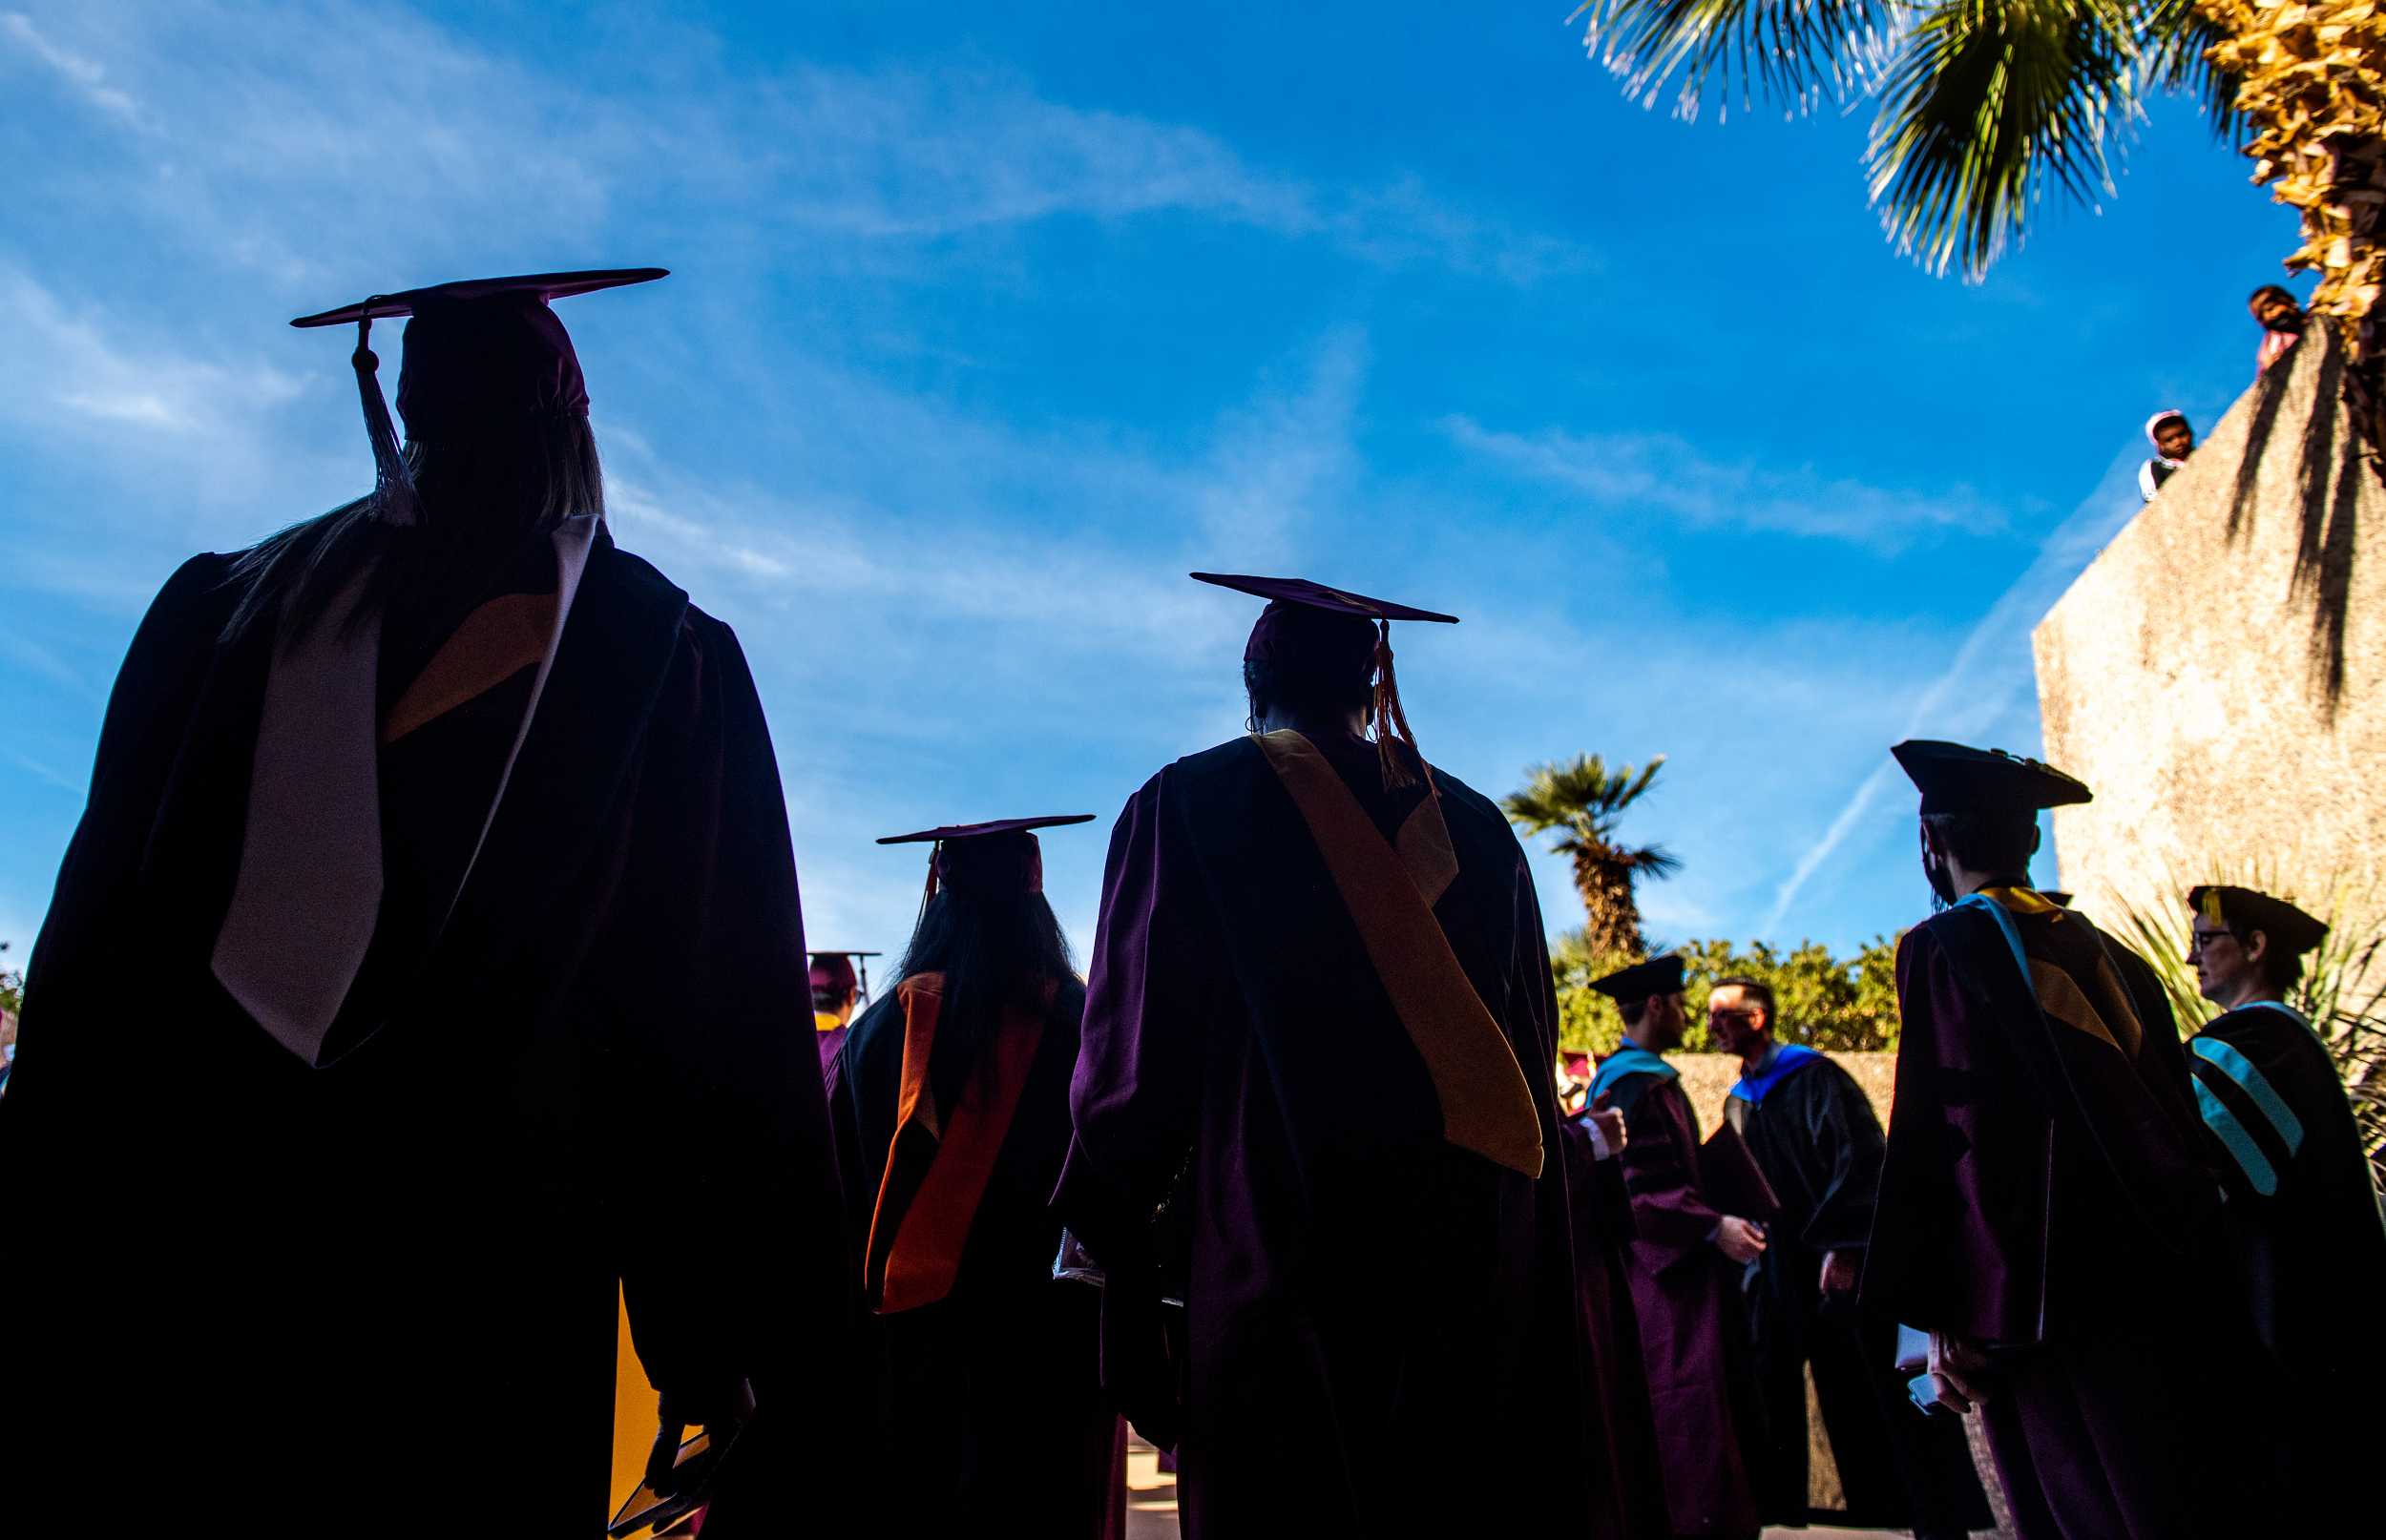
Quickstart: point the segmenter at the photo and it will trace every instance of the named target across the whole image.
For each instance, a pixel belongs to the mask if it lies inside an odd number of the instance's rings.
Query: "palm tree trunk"
[[[1575,879],[1586,916],[1586,936],[1595,955],[1604,959],[1636,959],[1645,954],[1632,872],[1592,851],[1579,851],[1574,858]]]
[[[2304,245],[2285,262],[2291,270],[2316,270],[2323,274],[2309,309],[2337,330],[2347,351],[2346,398],[2375,454],[2386,447],[2386,335],[2379,330],[2378,304],[2386,274],[2386,17],[2368,0],[2258,5],[2250,0],[2200,0],[2199,10],[2229,34],[2209,58],[2240,82],[2236,100],[2254,135],[2245,152],[2256,161],[2255,183],[2275,183],[2273,197],[2301,215]]]

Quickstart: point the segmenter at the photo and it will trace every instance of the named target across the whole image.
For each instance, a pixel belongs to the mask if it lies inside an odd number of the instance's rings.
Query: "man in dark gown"
[[[1888,1152],[1861,1289],[1864,1303],[1931,1336],[1934,1380],[1957,1409],[1976,1404],[2022,1540],[2092,1535],[2145,1540],[2264,1533],[2273,1425],[2244,1404],[2249,1343],[2220,1245],[2220,1187],[2204,1159],[2183,1051],[2165,994],[2147,963],[2028,886],[2039,808],[2088,801],[2085,785],[2032,760],[1920,739],[1894,751],[1920,791],[1923,864],[1943,911],[1910,930],[1899,947],[1897,978],[1902,1027]],[[2227,1429],[2233,1458],[2214,1459],[2205,1442]]]
[[[1601,1059],[1592,1086],[1593,1104],[1622,1111],[1627,1132],[1622,1163],[1635,1224],[1629,1270],[1671,1532],[1681,1535],[1753,1536],[1760,1525],[1749,1462],[1761,1440],[1761,1407],[1747,1350],[1742,1295],[1745,1278],[1768,1246],[1763,1229],[1747,1217],[1719,1213],[1703,1193],[1697,1123],[1677,1071],[1661,1056],[1683,1041],[1684,959],[1670,954],[1634,965],[1592,983],[1615,1001],[1627,1028],[1623,1044]]]
[[[2190,956],[2204,995],[2224,1009],[2187,1046],[2198,1110],[2230,1190],[2226,1214],[2230,1251],[2250,1303],[2270,1391],[2263,1407],[2286,1428],[2284,1481],[2297,1534],[2355,1533],[2376,1524],[2376,1502],[2366,1473],[2376,1419],[2350,1412],[2375,1397],[2368,1363],[2346,1341],[2346,1291],[2386,1281],[2386,1236],[2370,1162],[2334,1061],[2306,1016],[2286,1000],[2301,981],[2304,955],[2320,945],[2329,927],[2288,901],[2241,886],[2204,886],[2190,892]]]
[[[1991,1527],[1993,1522],[1959,1425],[1949,1419],[1925,1419],[1908,1403],[1904,1378],[1894,1370],[1895,1321],[1857,1309],[1856,1287],[1870,1233],[1886,1143],[1877,1117],[1856,1080],[1833,1059],[1801,1045],[1775,1041],[1775,996],[1762,980],[1730,977],[1714,984],[1706,1006],[1710,1038],[1745,1067],[1723,1109],[1779,1201],[1749,1301],[1750,1340],[1765,1409],[1765,1446],[1756,1462],[1761,1504],[1767,1523],[1805,1526],[1818,1516],[1854,1527],[1911,1530],[1925,1540]],[[1807,1385],[1809,1372],[1845,1501],[1841,1511],[1821,1515],[1810,1511],[1810,1437]]]
[[[302,634],[235,617],[276,575],[259,557],[196,556],[170,579],[136,632],[109,703],[89,797],[33,959],[18,1075],[0,1113],[0,1162],[12,1191],[5,1289],[13,1330],[0,1389],[0,1532],[162,1534],[216,1525],[254,1535],[363,1535],[464,1527],[493,1534],[595,1535],[606,1514],[617,1278],[650,1377],[687,1420],[727,1429],[751,1397],[763,1425],[813,1405],[849,1292],[828,1123],[803,1010],[803,932],[780,782],[754,687],[732,632],[602,531],[578,366],[545,300],[654,273],[457,284],[332,314],[414,315],[399,399],[419,453],[401,463],[381,406],[378,493],[260,548],[294,559],[362,550],[359,583],[404,577],[370,622],[329,613]],[[588,467],[576,507],[524,508],[502,498],[555,470],[551,448]],[[717,1534],[740,1533],[741,1504],[724,1476]],[[359,353],[368,408],[382,406],[368,352]]]
[[[1098,1293],[1053,1276],[1062,1230],[1048,1202],[1071,1138],[1069,1093],[1085,997],[1042,889],[1037,827],[1091,822],[1092,814],[934,829],[880,843],[931,842],[934,886],[902,964],[897,985],[859,1016],[845,1043],[831,1101],[866,1295],[874,1311],[879,1384],[874,1404],[884,1485],[871,1533],[949,1534],[957,1523],[983,1534],[1092,1539],[1105,1532],[1121,1473],[1113,1467],[1118,1417],[1099,1388]]]
[[[1178,1449],[1183,1523],[1192,1537],[1433,1532],[1618,1533],[1622,1524],[1585,1376],[1567,1197],[1554,1108],[1555,1001],[1539,910],[1522,853],[1496,805],[1417,756],[1392,687],[1387,620],[1443,617],[1292,579],[1212,578],[1271,600],[1245,651],[1255,732],[1165,767],[1130,800],[1113,833],[1073,1101],[1077,1136],[1056,1197],[1064,1219],[1106,1269],[1104,1369],[1141,1426]],[[1185,1300],[1181,1353],[1162,1358],[1158,1297]]]

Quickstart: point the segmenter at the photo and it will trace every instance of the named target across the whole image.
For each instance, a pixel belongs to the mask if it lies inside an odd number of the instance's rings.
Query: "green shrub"
[[[1772,987],[1779,1006],[1776,1038],[1830,1051],[1859,1051],[1894,1048],[1898,1028],[1894,971],[1896,936],[1877,938],[1850,958],[1838,958],[1820,943],[1805,941],[1784,953],[1764,941],[1742,945],[1721,940],[1691,940],[1675,948],[1685,957],[1686,1050],[1703,1052],[1710,1048],[1704,1017],[1706,995],[1716,979],[1732,976],[1756,978]],[[1589,988],[1589,982],[1636,959],[1595,951],[1580,930],[1561,934],[1552,945],[1552,963],[1559,997],[1560,1048],[1567,1051],[1611,1051],[1622,1036],[1622,1022],[1612,1002]]]

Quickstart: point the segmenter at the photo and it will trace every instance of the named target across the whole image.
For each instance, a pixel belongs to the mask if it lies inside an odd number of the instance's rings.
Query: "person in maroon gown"
[[[648,270],[473,281],[377,299],[300,323],[354,324],[411,314],[397,401],[410,436],[401,454],[366,347],[354,356],[380,477],[374,494],[231,555],[197,555],[168,581],[135,635],[107,709],[89,794],[29,974],[21,1057],[0,1117],[0,1164],[12,1185],[5,1294],[15,1327],[0,1384],[0,1531],[160,1534],[213,1524],[258,1535],[366,1535],[464,1525],[493,1534],[597,1534],[607,1519],[618,1279],[646,1373],[686,1422],[789,1426],[847,1399],[839,1327],[850,1301],[829,1125],[811,1043],[788,1030],[805,999],[802,922],[782,788],[755,688],[733,633],[608,535],[583,377],[550,299],[662,276]],[[755,1509],[725,1468],[709,1534],[734,1536]]]
[[[2086,785],[2034,760],[1918,739],[1893,751],[1919,790],[1922,864],[1940,911],[1909,931],[1899,946],[1896,973],[1902,1029],[1887,1155],[1860,1290],[1864,1303],[1930,1337],[1930,1389],[1948,1408],[1978,1408],[2021,1540],[2182,1540],[2271,1532],[2274,1419],[2248,1416],[2250,1330],[2221,1248],[2222,1190],[2203,1153],[2183,1049],[2164,990],[2150,966],[2074,909],[2053,905],[2028,884],[2040,809],[2089,801]],[[2226,1428],[2229,1457],[2215,1459],[2208,1441]]]
[[[1456,1531],[1619,1534],[1622,1523],[1587,1379],[1563,1163],[1556,1157],[1554,994],[1539,909],[1522,851],[1496,805],[1417,754],[1392,679],[1389,621],[1452,619],[1295,579],[1197,576],[1269,599],[1245,652],[1252,733],[1166,766],[1130,800],[1112,835],[1072,1103],[1077,1134],[1055,1200],[1071,1230],[1104,1265],[1104,1369],[1141,1428],[1178,1452],[1183,1523],[1194,1538]]]
[[[819,1059],[826,1085],[837,1062],[854,1013],[859,987],[855,960],[867,954],[832,951],[810,954],[809,984]]]
[[[2223,1010],[2187,1044],[2198,1112],[2229,1189],[2228,1251],[2251,1306],[2272,1416],[2290,1432],[2278,1442],[2286,1461],[2280,1472],[2295,1534],[2354,1533],[2376,1522],[2374,1496],[2365,1473],[2372,1426],[2344,1411],[2369,1395],[2366,1363],[2343,1342],[2343,1292],[2347,1280],[2386,1280],[2386,1227],[2362,1135],[2333,1054],[2303,1011],[2287,1001],[2303,981],[2304,956],[2323,944],[2329,926],[2282,898],[2242,886],[2208,885],[2191,890],[2188,954],[2204,995]]]
[[[1084,1001],[1062,929],[1044,895],[1038,828],[1092,822],[1090,814],[952,826],[881,840],[881,843],[932,843],[931,892],[890,989],[853,1023],[833,1085],[832,1108],[866,1300],[874,1314],[878,1394],[855,1405],[873,1408],[884,1487],[872,1533],[946,1534],[957,1521],[989,1534],[1095,1538],[1104,1533],[1121,1472],[1115,1467],[1118,1416],[1099,1387],[1098,1294],[1054,1275],[1062,1229],[1048,1201],[1072,1136],[1068,1096]]]
[[[1590,1108],[1588,1053],[1580,1056],[1582,1106],[1559,1123],[1560,1146],[1566,1166],[1583,1339],[1605,1441],[1608,1467],[1614,1471],[1624,1533],[1635,1538],[1665,1536],[1671,1531],[1656,1430],[1631,1283],[1631,1249],[1636,1231],[1621,1156],[1627,1143],[1623,1113],[1613,1108]]]
[[[1635,1226],[1627,1272],[1638,1324],[1670,1530],[1677,1535],[1753,1536],[1760,1521],[1748,1453],[1760,1446],[1759,1406],[1744,1330],[1743,1282],[1767,1243],[1759,1224],[1711,1207],[1702,1190],[1698,1125],[1676,1071],[1662,1055],[1683,1041],[1684,961],[1678,954],[1640,962],[1592,983],[1615,1000],[1627,1029],[1622,1044],[1601,1060],[1592,1087],[1593,1105],[1622,1112],[1626,1133],[1622,1163]]]

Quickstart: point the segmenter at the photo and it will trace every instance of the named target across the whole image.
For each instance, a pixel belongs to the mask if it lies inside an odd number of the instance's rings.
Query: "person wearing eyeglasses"
[[[1744,1072],[1723,1108],[1781,1204],[1747,1301],[1756,1374],[1767,1411],[1757,1467],[1760,1503],[1768,1523],[1802,1526],[1813,1522],[1912,1530],[1926,1540],[1991,1527],[1993,1520],[1960,1428],[1950,1421],[1916,1418],[1906,1405],[1905,1378],[1894,1371],[1895,1321],[1857,1307],[1856,1289],[1873,1221],[1886,1143],[1880,1124],[1861,1087],[1840,1063],[1802,1044],[1778,1041],[1775,991],[1761,979],[1731,976],[1711,987],[1706,1012],[1711,1042],[1741,1060]],[[1810,1510],[1809,1373],[1845,1499],[1837,1513]]]
[[[2386,1230],[2361,1134],[2329,1048],[2290,997],[2303,992],[2304,958],[2321,946],[2330,927],[2285,899],[2239,886],[2207,885],[2191,890],[2188,955],[2203,995],[2223,1009],[2187,1046],[2198,1108],[2230,1187],[2224,1221],[2273,1385],[2267,1405],[2289,1423],[2282,1483],[2302,1516],[2292,1533],[2352,1533],[2365,1527],[2361,1424],[2339,1411],[2368,1394],[2359,1358],[2345,1351],[2340,1337],[2346,1293],[2386,1281]]]

